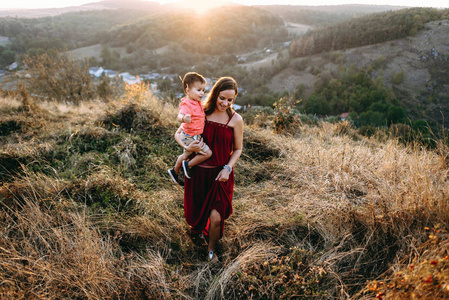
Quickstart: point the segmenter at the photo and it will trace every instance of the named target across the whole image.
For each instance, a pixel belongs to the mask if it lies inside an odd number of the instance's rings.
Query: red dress
[[[232,214],[232,202],[234,182],[234,171],[229,176],[228,182],[221,182],[215,179],[219,173],[228,162],[234,148],[234,133],[233,128],[228,126],[229,121],[233,118],[233,114],[226,124],[219,123],[206,120],[204,130],[202,135],[205,143],[209,146],[213,153],[209,159],[191,169],[191,179],[185,178],[184,209],[186,222],[191,226],[193,232],[208,234],[210,212],[215,208],[221,217],[221,225],[220,238],[223,234],[224,226],[224,221]]]

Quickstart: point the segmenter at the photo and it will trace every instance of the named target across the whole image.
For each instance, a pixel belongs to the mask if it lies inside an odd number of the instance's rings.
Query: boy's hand
[[[186,114],[182,119],[184,123],[190,123],[191,121],[191,116],[190,114]]]

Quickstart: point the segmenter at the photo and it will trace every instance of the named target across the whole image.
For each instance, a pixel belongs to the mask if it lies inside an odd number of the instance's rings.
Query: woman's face
[[[222,111],[226,111],[227,108],[231,107],[234,101],[236,93],[235,90],[231,89],[227,90],[225,90],[220,92],[217,98],[217,103],[216,109],[221,112]]]

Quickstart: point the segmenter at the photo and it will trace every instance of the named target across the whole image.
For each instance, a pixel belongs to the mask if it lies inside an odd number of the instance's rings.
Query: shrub
[[[274,110],[270,107],[261,107],[258,106],[254,107],[250,107],[247,111],[244,116],[245,123],[249,124],[253,124],[262,127],[271,125],[271,121],[274,115]]]
[[[112,79],[106,76],[102,76],[96,90],[99,97],[101,99],[105,101],[108,101],[112,99],[116,99],[123,94],[123,92],[124,88],[121,80],[117,78]]]
[[[101,122],[108,130],[112,130],[120,128],[125,130],[129,132],[134,130],[143,131],[147,130],[157,122],[158,120],[156,116],[146,109],[134,103],[127,104],[123,108],[116,112],[107,114],[105,118]]]
[[[150,88],[149,87],[149,83],[141,83],[137,84],[126,84],[125,87],[125,92],[123,96],[122,97],[122,103],[125,104],[131,104],[129,103],[137,104],[141,104],[147,99],[151,98],[153,94]]]
[[[394,74],[393,78],[393,82],[396,86],[397,85],[403,82],[404,80],[405,75],[403,70],[400,71]]]
[[[70,102],[77,104],[82,100],[92,99],[95,95],[95,90],[89,74],[88,65],[86,61],[78,61],[71,57],[61,54],[57,54],[53,55],[45,53],[38,56],[25,56],[23,62],[27,69],[27,73],[29,88],[32,93],[51,100]]]
[[[398,106],[394,105],[390,105],[388,109],[387,116],[387,124],[389,125],[397,123],[406,123],[407,120],[406,119],[407,116],[405,108]]]
[[[302,114],[301,113],[300,118],[301,123],[311,125],[316,125],[318,123],[318,119],[316,115],[310,114]]]
[[[369,125],[365,125],[361,127],[360,127],[358,131],[361,135],[369,137],[373,136],[377,132],[377,128],[373,126]]]
[[[447,254],[447,247],[449,240],[449,236],[445,229],[437,228],[441,226],[436,226],[431,229],[427,227],[425,228],[429,233],[427,242],[414,251],[414,258],[405,260],[404,263],[398,264],[392,273],[388,277],[383,280],[372,281],[366,286],[365,291],[367,294],[376,295],[376,299],[414,299],[418,298],[427,299],[440,299],[447,298],[449,291],[447,283],[449,278],[449,257]]]
[[[337,123],[335,128],[334,130],[335,134],[340,135],[345,134],[351,136],[355,136],[355,130],[354,130],[352,125],[351,122],[347,121],[342,121]]]
[[[337,123],[342,119],[338,116],[329,116],[325,118],[325,121],[331,123]]]
[[[114,212],[118,211],[131,210],[136,206],[135,186],[119,176],[111,174],[113,171],[105,168],[98,173],[91,175],[86,181],[82,180],[78,182],[73,186],[70,189],[73,199],[87,204],[102,211],[109,211]]]
[[[302,100],[297,100],[287,97],[283,97],[277,101],[274,105],[275,109],[275,118],[273,123],[274,129],[276,133],[288,132],[293,133],[299,124],[298,120],[298,116],[293,113],[294,107]]]

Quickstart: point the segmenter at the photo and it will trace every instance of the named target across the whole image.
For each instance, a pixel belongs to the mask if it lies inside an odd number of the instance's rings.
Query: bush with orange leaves
[[[449,298],[449,234],[438,225],[431,229],[427,227],[425,229],[429,232],[428,241],[421,246],[416,257],[400,265],[400,268],[396,270],[384,280],[379,280],[369,283],[364,292],[379,299],[445,299]]]

